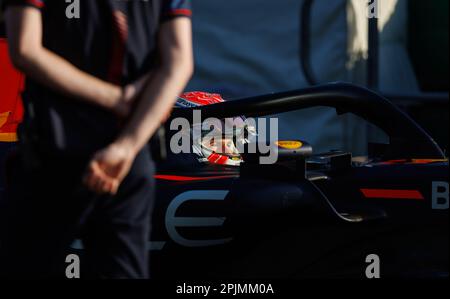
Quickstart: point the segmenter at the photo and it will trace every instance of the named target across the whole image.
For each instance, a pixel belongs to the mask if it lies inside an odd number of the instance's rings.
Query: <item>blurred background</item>
[[[193,0],[194,19],[193,17],[196,72],[187,89],[220,93],[228,100],[251,96],[297,89],[334,81],[350,82],[366,86],[383,94],[405,110],[430,133],[444,149],[448,150],[448,125],[449,121],[448,100],[448,22],[449,0],[377,0],[376,18],[369,18],[368,0]],[[350,150],[356,155],[365,154],[368,141],[383,139],[383,135],[351,115],[337,117],[332,109],[318,108],[305,111],[288,113],[280,116],[280,138],[299,138],[310,142],[317,152],[338,149]],[[15,143],[14,133],[21,116],[21,107],[19,93],[24,79],[12,70],[7,58],[4,26],[0,16],[0,158],[6,153]]]
[[[448,0],[378,0],[377,18],[369,19],[368,0],[229,0],[224,2],[216,0],[193,0],[194,10],[194,38],[196,65],[196,72],[188,90],[203,90],[221,93],[226,99],[230,99],[296,89],[334,81],[350,82],[366,86],[380,92],[402,107],[434,136],[444,148],[448,149]],[[356,154],[365,154],[367,141],[378,141],[383,135],[352,116],[337,117],[332,109],[318,109],[286,114],[280,117],[280,133],[283,138],[301,138],[310,142],[318,152],[336,148],[350,150]]]

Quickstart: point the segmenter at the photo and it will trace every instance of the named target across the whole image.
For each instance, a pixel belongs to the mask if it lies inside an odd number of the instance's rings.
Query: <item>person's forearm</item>
[[[117,86],[101,80],[80,70],[62,58],[44,48],[39,49],[33,49],[33,53],[23,55],[18,59],[16,59],[16,65],[25,75],[42,84],[66,96],[78,99],[98,105],[108,109],[114,109],[121,97],[121,88]]]
[[[184,64],[177,64],[157,70],[149,85],[145,90],[130,120],[127,124],[118,138],[117,143],[124,145],[136,153],[141,150],[153,135],[172,108],[177,98],[182,92],[192,75],[193,67],[189,62]]]
[[[120,103],[121,95],[121,88],[101,80],[80,70],[66,60],[45,48],[42,44],[42,37],[43,33],[41,12],[33,8],[17,6],[12,6],[6,12],[6,18],[9,50],[12,62],[15,66],[27,76],[48,87],[66,96],[97,104],[106,108],[110,108],[114,109],[116,104]]]

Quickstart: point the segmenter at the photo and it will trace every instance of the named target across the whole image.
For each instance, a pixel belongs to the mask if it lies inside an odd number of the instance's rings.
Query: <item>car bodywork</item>
[[[152,266],[156,277],[192,277],[277,278],[326,277],[365,277],[366,258],[373,253],[380,257],[384,277],[448,277],[448,160],[432,138],[409,117],[383,97],[366,89],[347,84],[331,84],[307,89],[210,105],[201,108],[202,116],[223,118],[241,115],[259,117],[316,106],[332,107],[340,114],[353,113],[382,129],[389,137],[389,144],[370,144],[369,156],[363,162],[353,158],[351,153],[336,151],[323,154],[311,154],[311,148],[279,158],[279,162],[273,165],[260,165],[244,154],[244,163],[238,168],[187,162],[188,158],[170,154],[166,162],[160,163],[157,179],[157,198],[151,247],[153,255]],[[173,117],[190,117],[193,109],[175,109]]]

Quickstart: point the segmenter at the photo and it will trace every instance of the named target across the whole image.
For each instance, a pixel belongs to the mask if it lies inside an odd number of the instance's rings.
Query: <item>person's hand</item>
[[[115,143],[96,153],[90,163],[83,179],[84,183],[90,190],[99,194],[108,194],[115,195],[124,179],[128,174],[135,159],[136,153],[132,146],[122,143]]]
[[[135,101],[137,97],[141,94],[147,83],[150,75],[146,75],[138,80],[124,87],[121,92],[121,95],[116,101],[113,108],[114,113],[120,118],[126,118],[131,112]]]

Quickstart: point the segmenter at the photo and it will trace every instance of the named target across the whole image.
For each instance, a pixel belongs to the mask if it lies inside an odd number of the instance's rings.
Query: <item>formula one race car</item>
[[[189,279],[296,278],[366,278],[366,271],[371,261],[378,260],[382,277],[448,278],[448,161],[442,151],[426,132],[388,100],[366,89],[347,84],[330,84],[307,89],[226,102],[218,95],[202,93],[187,93],[180,98],[166,129],[166,140],[154,147],[164,159],[158,161],[157,193],[152,224],[153,229],[149,244],[153,278]],[[278,154],[275,163],[260,163],[267,153],[259,150],[250,151],[251,144],[260,142],[257,131],[248,120],[255,117],[263,117],[322,105],[336,109],[338,114],[353,113],[383,130],[389,137],[389,144],[369,144],[369,153],[364,159],[353,157],[351,152],[335,151],[316,155],[311,145],[295,136],[290,140],[270,140],[264,145]],[[175,153],[178,143],[172,142],[176,134],[190,142],[186,152]],[[68,253],[78,253],[83,260],[82,243],[75,242]],[[199,125],[211,128],[206,135],[195,133]],[[221,121],[219,126],[209,126],[208,121],[214,117]],[[204,123],[195,117],[199,110]]]
[[[157,199],[153,220],[153,232],[150,244],[152,272],[155,278],[263,278],[366,277],[368,257],[376,255],[381,265],[381,275],[385,277],[409,277],[448,278],[448,161],[442,151],[427,133],[388,100],[366,89],[347,84],[336,83],[302,90],[226,102],[218,95],[190,94],[183,96],[173,114],[173,119],[188,119],[192,129],[188,134],[195,130],[194,110],[200,110],[203,118],[233,119],[235,128],[229,136],[219,131],[213,141],[199,141],[191,136],[192,153],[169,153],[165,161],[159,163],[157,179]],[[383,130],[389,137],[389,144],[369,144],[369,155],[364,159],[355,159],[350,152],[335,151],[323,154],[315,154],[311,146],[294,135],[291,140],[274,140],[271,145],[279,155],[275,164],[261,164],[259,158],[265,155],[258,151],[254,153],[239,152],[237,144],[249,143],[249,137],[256,131],[245,123],[245,117],[262,117],[322,105],[335,108],[338,114],[353,113]]]

